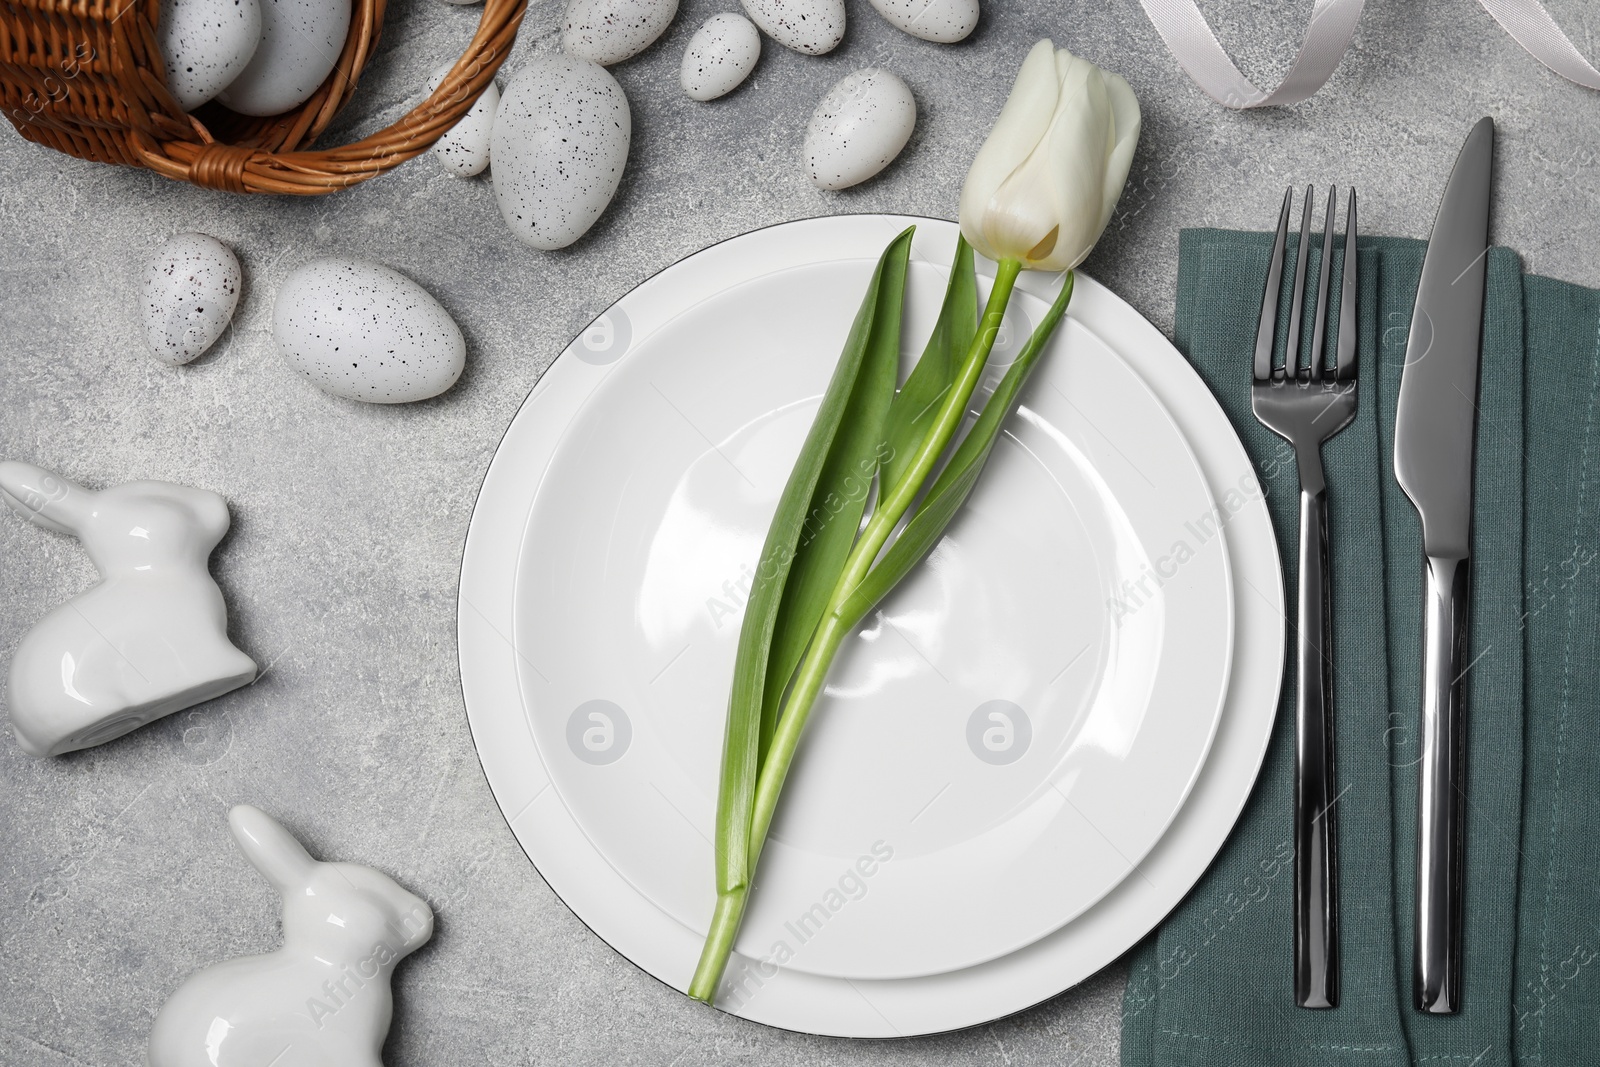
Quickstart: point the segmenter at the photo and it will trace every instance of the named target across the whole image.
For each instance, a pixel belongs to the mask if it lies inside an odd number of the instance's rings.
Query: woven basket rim
[[[387,0],[352,0],[351,23],[343,50],[328,77],[304,104],[282,115],[265,118],[243,116],[212,103],[186,114],[168,91],[164,59],[156,42],[161,0],[5,0],[0,6],[0,98],[10,119],[24,137],[81,158],[146,167],[165,176],[209,188],[242,193],[320,195],[370,179],[422,153],[469,111],[509,54],[527,7],[527,0],[485,0],[475,35],[440,84],[416,107],[384,129],[349,144],[326,149],[307,149],[349,100],[379,40]]]

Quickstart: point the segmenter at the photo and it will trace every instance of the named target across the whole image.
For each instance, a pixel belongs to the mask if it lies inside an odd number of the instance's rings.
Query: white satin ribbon
[[[1582,56],[1539,0],[1478,0],[1482,5],[1510,36],[1528,52],[1562,77],[1588,88],[1600,90],[1600,72]]]
[[[1295,62],[1281,84],[1265,93],[1242,74],[1226,53],[1194,0],[1139,0],[1143,8],[1174,57],[1203,91],[1227,107],[1239,109],[1299,103],[1314,95],[1338,67],[1347,50],[1366,0],[1316,0]],[[1600,71],[1586,61],[1539,0],[1478,0],[1485,9],[1519,45],[1559,75],[1578,84],[1600,91]]]

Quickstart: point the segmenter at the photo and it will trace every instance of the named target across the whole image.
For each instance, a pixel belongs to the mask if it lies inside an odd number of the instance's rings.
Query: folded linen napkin
[[[1490,250],[1478,421],[1467,705],[1468,782],[1464,1009],[1452,1017],[1415,1012],[1411,988],[1421,630],[1421,553],[1418,518],[1391,474],[1395,404],[1424,245],[1415,241],[1374,237],[1359,241],[1359,405],[1355,423],[1323,447],[1329,485],[1337,735],[1339,888],[1342,911],[1342,1004],[1336,1011],[1302,1011],[1292,1002],[1293,676],[1286,677],[1276,728],[1255,790],[1226,846],[1188,898],[1132,956],[1123,1015],[1124,1067],[1187,1065],[1583,1064],[1600,1057],[1600,640],[1600,293],[1523,273],[1515,254]],[[1250,360],[1271,238],[1264,234],[1192,229],[1181,236],[1175,340],[1214,392],[1254,458],[1276,527],[1288,590],[1295,585],[1298,486],[1292,452],[1249,412]]]

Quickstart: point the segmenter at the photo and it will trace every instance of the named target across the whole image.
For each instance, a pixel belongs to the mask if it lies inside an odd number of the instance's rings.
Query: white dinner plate
[[[1281,665],[1281,593],[1269,529],[1249,563],[1225,546],[1266,530],[1265,513],[1236,437],[1190,370],[1146,323],[1103,289],[1082,278],[1069,317],[977,490],[935,555],[892,596],[838,661],[789,785],[721,1004],[739,1014],[802,1030],[871,1036],[950,1029],[1022,1008],[1093,972],[1148,930],[1205,866],[1244,795],[1235,782],[1219,787],[1189,850],[1174,844],[1207,796],[1183,797],[1226,759],[1254,777]],[[878,251],[908,219],[849,215],[767,228],[692,256],[626,295],[546,373],[501,444],[475,512],[463,566],[460,646],[469,716],[492,789],[531,859],[571,908],[624,955],[678,989],[686,987],[711,905],[710,850],[718,752],[746,561],[757,555],[768,517]],[[920,342],[937,307],[955,227],[921,220],[906,333]],[[1200,770],[1226,693],[1222,738],[1244,717],[1246,735]],[[1050,279],[1027,279],[1037,291],[1013,300],[1023,320],[1038,319]],[[1191,386],[1159,401],[1156,371]],[[1177,859],[1164,887],[1151,872],[1177,850]]]

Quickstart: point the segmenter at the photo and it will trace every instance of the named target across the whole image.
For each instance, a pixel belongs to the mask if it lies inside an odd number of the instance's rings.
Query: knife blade
[[[1467,604],[1477,391],[1485,286],[1494,123],[1486,116],[1469,133],[1445,189],[1424,259],[1399,390],[1395,435],[1395,474],[1421,520],[1425,562],[1424,658],[1413,991],[1418,1010],[1444,1015],[1460,1008],[1464,797],[1464,718],[1462,678],[1467,642]]]

